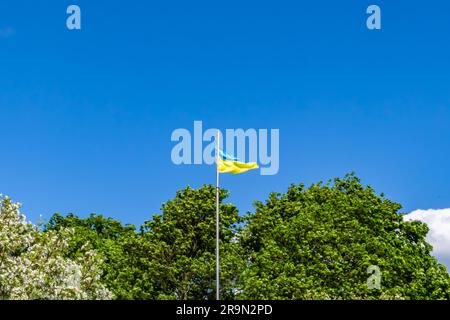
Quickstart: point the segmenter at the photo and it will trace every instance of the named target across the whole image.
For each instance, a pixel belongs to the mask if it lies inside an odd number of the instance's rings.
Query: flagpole
[[[219,266],[219,173],[217,161],[219,156],[220,140],[219,142],[220,137],[220,133],[218,129],[217,131],[216,146],[216,300],[220,300]]]

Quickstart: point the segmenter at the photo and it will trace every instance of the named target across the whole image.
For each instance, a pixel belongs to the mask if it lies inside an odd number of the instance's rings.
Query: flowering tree
[[[12,201],[7,197],[0,197],[0,299],[112,299],[112,294],[100,283],[102,259],[95,251],[83,249],[83,255],[75,259],[69,259],[65,257],[69,239],[73,236],[73,230],[69,229],[60,230],[59,232],[51,231],[41,232],[39,228],[26,221],[25,216],[20,213],[20,204]]]

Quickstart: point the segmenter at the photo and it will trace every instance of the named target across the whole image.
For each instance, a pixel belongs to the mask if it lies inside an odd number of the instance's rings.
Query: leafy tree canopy
[[[427,225],[417,221],[404,222],[400,205],[378,194],[370,187],[363,186],[357,177],[351,174],[341,179],[312,185],[306,189],[303,184],[290,186],[286,193],[271,193],[266,202],[255,202],[255,212],[240,218],[236,206],[224,202],[229,192],[220,189],[220,240],[221,298],[226,299],[450,299],[450,277],[445,268],[431,256],[432,247],[424,240],[429,230]],[[137,228],[131,225],[123,225],[120,221],[94,214],[84,219],[72,214],[65,216],[56,213],[41,231],[22,219],[15,204],[3,198],[0,219],[0,295],[4,298],[107,298],[113,296],[118,299],[214,299],[215,288],[215,186],[205,185],[198,189],[188,187],[177,192],[175,197],[162,205],[161,211]],[[380,271],[377,286],[371,286],[374,275],[367,272],[375,269]],[[14,278],[13,272],[22,276]]]
[[[432,247],[424,240],[429,228],[419,221],[405,222],[400,212],[401,206],[375,193],[371,187],[363,187],[358,178],[351,174],[342,179],[335,179],[333,183],[324,184],[319,183],[307,188],[302,185],[291,185],[286,194],[272,193],[265,203],[256,202],[256,212],[247,216],[247,225],[241,237],[241,243],[249,258],[250,263],[243,273],[240,280],[241,291],[240,298],[255,299],[450,299],[450,278],[444,266],[436,262],[435,258],[430,255]],[[381,272],[381,289],[370,289],[366,282],[369,277],[367,269],[371,265],[378,266]]]
[[[105,262],[103,281],[119,299],[209,299],[214,296],[215,280],[215,187],[209,185],[198,189],[186,188],[178,192],[173,200],[170,200],[162,206],[162,214],[156,214],[136,232],[134,226],[124,226],[118,221],[95,214],[84,220],[72,214],[64,217],[56,213],[46,226],[46,230],[57,230],[68,227],[76,229],[75,237],[71,242],[70,257],[80,256],[79,250],[88,243],[105,257]],[[243,265],[241,256],[236,254],[240,248],[235,238],[236,227],[240,220],[237,209],[233,205],[220,203],[221,230],[220,235],[222,274],[222,293],[224,297],[232,297],[232,284],[239,273],[238,268]],[[220,202],[227,197],[228,191],[220,190]]]

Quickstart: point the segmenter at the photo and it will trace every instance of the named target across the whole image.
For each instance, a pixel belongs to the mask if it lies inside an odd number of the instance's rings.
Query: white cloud
[[[7,38],[11,37],[14,33],[15,32],[13,28],[11,27],[6,27],[4,28],[0,28],[0,38]]]
[[[416,210],[404,216],[405,221],[416,220],[424,222],[429,226],[430,230],[427,236],[427,242],[433,246],[433,255],[437,258],[439,262],[445,264],[450,272],[450,208],[445,209]]]

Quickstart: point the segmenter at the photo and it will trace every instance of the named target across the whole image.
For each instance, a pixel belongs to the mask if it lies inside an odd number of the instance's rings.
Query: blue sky
[[[161,204],[174,196],[177,189],[215,182],[215,168],[204,165],[176,166],[171,162],[171,132],[178,127],[192,130],[194,120],[202,120],[205,128],[275,128],[280,130],[280,172],[274,176],[261,176],[256,172],[222,177],[222,186],[232,191],[230,200],[244,212],[252,209],[253,200],[264,200],[270,191],[285,191],[290,183],[313,183],[355,171],[362,181],[404,205],[404,212],[421,209],[450,207],[450,170],[448,165],[450,153],[450,45],[448,39],[450,28],[450,4],[446,1],[265,1],[104,1],[96,0],[48,1],[1,0],[0,5],[0,104],[1,167],[0,191],[23,203],[23,210],[34,222],[41,213],[46,219],[54,212],[74,212],[83,216],[95,211],[137,225],[159,212]],[[374,2],[382,9],[382,31],[369,31],[366,27],[366,7]],[[68,31],[66,27],[66,7],[71,4],[80,5],[82,12],[82,31]]]

